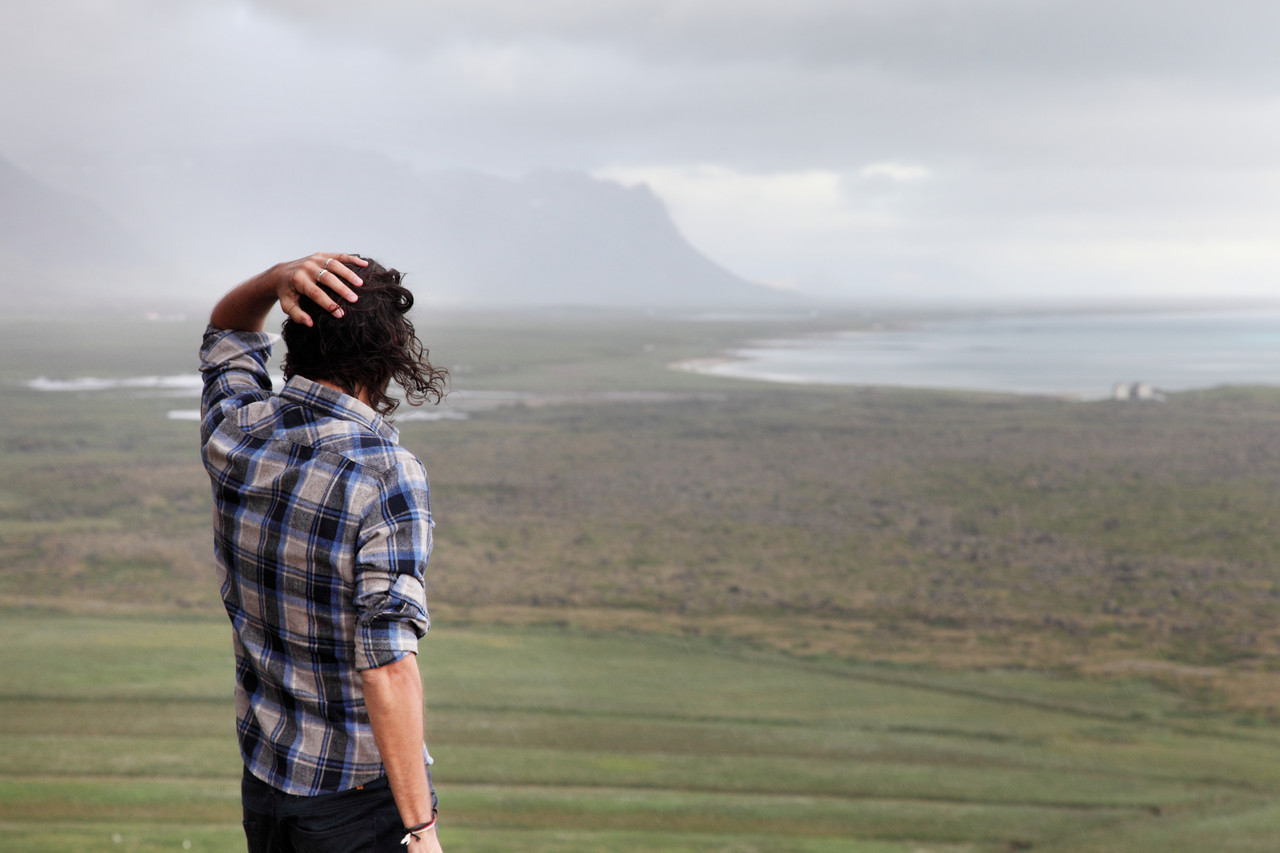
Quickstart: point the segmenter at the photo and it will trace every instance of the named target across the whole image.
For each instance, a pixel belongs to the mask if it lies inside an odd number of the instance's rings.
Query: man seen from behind
[[[403,850],[434,853],[441,850],[435,827],[436,803],[423,736],[423,690],[416,646],[429,627],[424,584],[433,527],[426,472],[420,460],[399,446],[397,430],[384,418],[399,404],[388,392],[393,379],[413,404],[441,397],[447,373],[432,366],[406,315],[414,301],[397,272],[354,254],[322,253],[274,266],[228,292],[213,310],[202,346],[202,457],[213,486],[215,555],[224,603],[233,628],[238,738],[245,767],[241,789],[249,853],[347,853]],[[278,301],[285,312],[285,386],[274,393],[266,367],[272,348],[264,323]]]

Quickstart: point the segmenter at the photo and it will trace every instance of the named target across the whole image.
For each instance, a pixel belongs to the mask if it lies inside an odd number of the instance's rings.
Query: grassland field
[[[668,369],[744,340],[852,328],[861,316],[692,322],[678,317],[545,312],[529,316],[444,315],[419,321],[436,360],[453,370],[452,420],[401,420],[402,443],[423,457],[431,474],[438,540],[428,580],[435,626],[422,648],[430,735],[449,851],[848,851],[855,852],[1280,850],[1280,642],[1275,513],[1280,495],[1280,389],[1232,388],[1176,395],[1162,404],[1083,403],[1007,396],[765,385]],[[241,850],[229,639],[210,568],[208,487],[197,457],[197,424],[167,417],[199,402],[153,388],[42,393],[25,380],[193,373],[201,323],[0,317],[0,721],[0,850]]]

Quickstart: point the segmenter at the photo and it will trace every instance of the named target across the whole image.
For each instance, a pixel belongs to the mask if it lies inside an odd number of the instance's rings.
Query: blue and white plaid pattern
[[[279,395],[273,394],[266,367],[272,340],[265,334],[207,329],[203,341],[202,456],[213,485],[215,553],[224,602],[233,626],[238,732],[244,762],[252,774],[285,793],[308,796],[345,790],[374,780],[384,773],[365,707],[359,671],[389,664],[412,652],[429,627],[423,574],[433,544],[427,475],[419,460],[398,445],[398,432],[367,404],[301,377],[291,378]]]

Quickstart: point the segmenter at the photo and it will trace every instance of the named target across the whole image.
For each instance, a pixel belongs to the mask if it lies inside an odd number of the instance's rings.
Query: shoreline
[[[1090,401],[1127,398],[1123,389],[1147,389],[1141,398],[1227,386],[1280,386],[1280,313],[1223,311],[1204,313],[1136,313],[1025,315],[987,315],[884,323],[784,338],[753,339],[722,349],[715,355],[669,362],[668,369],[713,377],[781,384],[955,392]]]
[[[840,381],[816,379],[793,374],[746,371],[740,372],[722,369],[749,363],[750,359],[725,356],[689,359],[668,363],[668,369],[716,378],[761,382],[773,385],[818,386],[825,388],[845,388],[851,391],[896,391],[988,397],[1013,397],[1072,402],[1098,402],[1114,398],[1111,394],[1092,396],[1075,393],[943,386]]]

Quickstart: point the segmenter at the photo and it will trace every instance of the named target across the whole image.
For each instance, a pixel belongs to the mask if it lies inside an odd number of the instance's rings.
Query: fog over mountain
[[[128,233],[98,207],[77,196],[56,190],[0,158],[0,246],[14,257],[25,257],[32,261],[51,260],[59,264],[74,265],[96,263],[137,263],[143,253]],[[67,240],[68,233],[75,235],[73,240]]]
[[[6,163],[0,173],[0,218],[14,224],[0,235],[2,250],[16,256],[36,247],[53,270],[46,296],[59,296],[86,286],[85,267],[111,278],[135,275],[143,300],[164,296],[164,302],[206,302],[221,289],[277,260],[325,249],[359,251],[409,272],[423,302],[480,306],[571,305],[710,307],[778,305],[794,298],[735,276],[693,248],[674,226],[662,202],[645,186],[627,187],[578,173],[543,171],[516,180],[462,171],[418,172],[383,155],[333,147],[267,147],[137,160],[81,158],[53,171],[58,189]]]
[[[165,284],[172,277],[160,258],[104,210],[81,195],[57,189],[0,158],[0,291],[7,313],[23,314],[33,311],[102,311],[151,301],[170,309],[185,300],[167,296]]]
[[[551,191],[542,176],[547,169],[649,187],[696,249],[743,278],[831,299],[929,304],[1272,300],[1280,267],[1280,123],[1275,120],[1279,5],[1272,0],[43,0],[8,4],[0,54],[0,155],[64,191],[90,198],[139,240],[188,263],[183,245],[218,245],[217,256],[197,259],[197,273],[239,273],[236,240],[257,263],[306,249],[339,228],[302,235],[302,249],[268,237],[301,233],[257,215],[266,209],[295,223],[320,220],[312,207],[337,204],[334,183],[375,183],[400,198],[424,184],[423,197],[389,217],[423,223],[412,245],[385,230],[387,252],[426,272],[462,263],[464,239],[442,202],[434,174],[538,177],[479,180],[464,196],[478,207],[452,205],[457,219],[491,216],[484,229],[484,267],[454,291],[487,294],[502,260],[557,281],[563,290],[544,299],[576,298],[602,268],[641,276],[637,265],[657,263],[658,278],[691,282],[688,252],[632,201],[604,186]],[[630,215],[653,227],[629,237],[587,239]],[[501,198],[543,214],[479,211],[480,200]],[[547,238],[554,221],[579,235],[564,245]],[[611,197],[608,216],[573,210]],[[303,163],[323,167],[297,183]],[[574,267],[546,269],[546,256]]]

